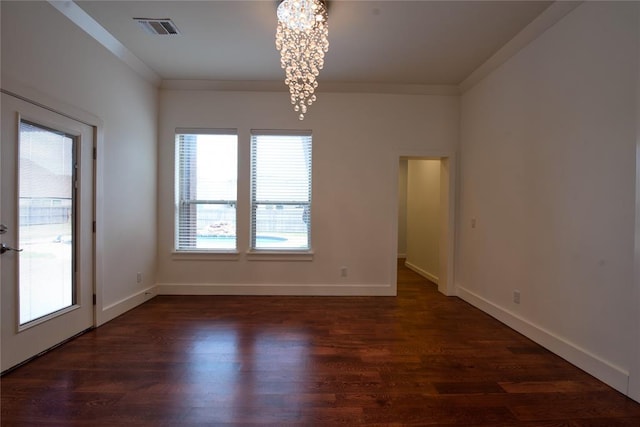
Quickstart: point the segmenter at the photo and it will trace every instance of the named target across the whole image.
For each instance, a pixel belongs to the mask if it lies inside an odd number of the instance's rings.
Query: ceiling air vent
[[[160,19],[138,18],[133,18],[145,31],[151,34],[158,35],[176,35],[180,33],[174,23],[169,19]]]

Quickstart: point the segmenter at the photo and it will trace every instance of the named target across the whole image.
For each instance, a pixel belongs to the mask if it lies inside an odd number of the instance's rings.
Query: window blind
[[[292,133],[280,131],[257,131],[253,130],[251,142],[251,249],[298,250],[310,250],[312,174],[312,132],[305,131]]]
[[[236,250],[237,159],[237,134],[227,130],[206,130],[199,129],[192,131],[184,130],[176,136],[176,250]]]

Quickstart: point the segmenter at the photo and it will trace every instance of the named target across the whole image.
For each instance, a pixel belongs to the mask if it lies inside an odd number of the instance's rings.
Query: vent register
[[[161,19],[139,18],[133,18],[147,33],[155,35],[176,35],[180,34],[178,29],[174,23],[169,19]]]

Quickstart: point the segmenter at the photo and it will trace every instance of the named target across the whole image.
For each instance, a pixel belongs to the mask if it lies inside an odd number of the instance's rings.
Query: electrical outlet
[[[346,266],[342,266],[340,270],[341,274],[341,277],[347,277],[348,273],[348,268]]]
[[[516,304],[520,304],[521,295],[519,290],[514,290],[513,293],[513,302]]]
[[[138,272],[137,275],[137,283],[142,283],[143,279],[142,273],[140,272]]]

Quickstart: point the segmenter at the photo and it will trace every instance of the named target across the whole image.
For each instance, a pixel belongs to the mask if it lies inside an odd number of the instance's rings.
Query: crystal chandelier
[[[315,90],[318,85],[316,78],[324,64],[324,55],[328,50],[328,40],[327,9],[323,0],[282,0],[277,9],[278,21],[276,35],[276,47],[281,53],[281,66],[285,71],[285,82],[289,87],[291,102],[294,106],[294,110],[299,113],[299,119],[303,120],[308,108],[316,99]]]

